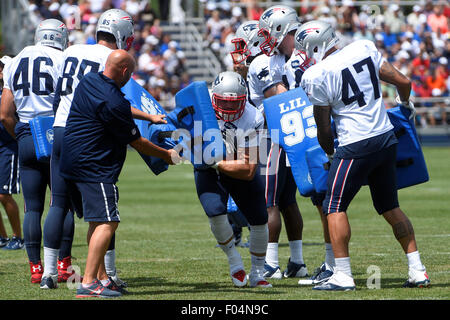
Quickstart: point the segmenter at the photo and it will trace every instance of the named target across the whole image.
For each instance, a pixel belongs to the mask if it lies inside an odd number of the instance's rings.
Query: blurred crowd
[[[368,39],[374,42],[387,59],[412,80],[412,95],[418,98],[442,98],[435,102],[422,103],[416,98],[416,107],[431,107],[429,111],[419,114],[418,124],[424,126],[450,122],[443,110],[450,105],[443,97],[450,97],[450,7],[447,1],[424,1],[412,6],[399,6],[393,1],[377,2],[385,5],[360,6],[353,0],[300,0],[297,9],[301,22],[317,19],[325,20],[335,27],[343,46],[357,39]],[[135,39],[132,51],[138,63],[138,70],[133,77],[168,109],[173,108],[174,95],[192,81],[187,71],[185,63],[185,55],[176,42],[163,32],[161,27],[169,18],[169,0],[159,1],[159,14],[152,9],[151,2],[157,0],[29,0],[30,4],[29,10],[33,15],[36,25],[41,19],[56,18],[65,22],[70,30],[70,43],[95,43],[94,33],[97,20],[102,12],[111,8],[120,8],[132,15],[135,22]],[[194,0],[204,10],[205,26],[205,42],[221,60],[225,68],[232,69],[232,61],[229,53],[232,49],[231,40],[240,24],[248,20],[258,20],[266,7],[262,5],[263,0]],[[386,99],[388,107],[392,107],[396,93],[394,88],[383,84],[383,95]],[[294,1],[282,1],[288,6]]]
[[[412,96],[419,98],[442,98],[435,103],[429,102],[423,103],[416,99],[416,107],[435,107],[426,109],[417,118],[418,124],[423,126],[447,123],[450,119],[446,116],[445,107],[450,107],[450,6],[447,1],[424,2],[419,5],[401,7],[393,1],[384,1],[385,5],[358,6],[356,1],[346,0],[337,2],[333,0],[302,0],[304,5],[296,8],[301,22],[305,22],[316,19],[325,20],[335,27],[340,38],[340,45],[343,46],[357,39],[368,39],[373,41],[386,58],[402,72],[412,79]],[[261,1],[251,0],[241,1],[247,3],[244,8],[234,6],[235,1],[219,0],[202,0],[205,4],[206,32],[205,40],[220,58],[228,69],[232,69],[232,61],[228,53],[233,49],[231,42],[235,31],[242,22],[248,20],[258,20],[265,8],[260,7]],[[387,107],[393,107],[396,94],[395,88],[383,84],[383,93]],[[279,1],[288,5],[293,1]],[[441,97],[449,97],[448,101]]]
[[[185,68],[185,56],[178,43],[170,38],[170,34],[164,34],[161,26],[168,18],[168,7],[169,1],[159,1],[159,13],[153,11],[150,0],[29,0],[29,10],[32,15],[33,21],[37,26],[42,19],[55,18],[65,22],[70,32],[69,39],[71,44],[85,43],[90,44],[95,44],[95,32],[98,19],[103,12],[109,9],[116,8],[123,9],[131,15],[135,24],[134,44],[130,51],[136,58],[138,69],[133,76],[135,80],[148,90],[161,104],[165,109],[169,110],[174,107],[174,97],[177,92],[192,82]]]

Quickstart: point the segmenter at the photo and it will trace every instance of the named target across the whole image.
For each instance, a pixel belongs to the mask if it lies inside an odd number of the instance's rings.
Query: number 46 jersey
[[[34,118],[38,116],[53,116],[53,111],[52,106],[55,95],[55,91],[58,78],[58,71],[61,67],[63,63],[63,52],[55,48],[40,45],[26,46],[22,51],[7,64],[4,70],[4,87],[10,90],[13,94],[19,121],[23,123],[27,123]]]
[[[301,85],[313,105],[320,106],[331,106],[332,116],[335,122],[339,145],[342,146],[382,134],[394,128],[389,120],[381,94],[381,88],[379,80],[379,71],[382,64],[385,60],[372,42],[367,40],[358,40],[331,54],[323,60],[307,69],[303,75]]]
[[[98,44],[91,45],[79,44],[68,47],[63,53],[64,64],[59,71],[58,93],[60,97],[59,104],[57,99],[55,99],[56,109],[57,107],[54,125],[56,127],[65,127],[72,102],[75,89],[84,75],[90,72],[99,72],[104,71],[106,61],[109,55],[113,50],[105,46]]]

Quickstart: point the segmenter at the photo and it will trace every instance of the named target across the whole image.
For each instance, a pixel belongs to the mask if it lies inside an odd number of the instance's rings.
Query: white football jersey
[[[263,129],[264,125],[264,118],[261,112],[256,108],[248,102],[247,102],[243,113],[241,117],[234,121],[230,122],[226,122],[222,120],[218,119],[219,128],[221,130],[225,141],[226,137],[232,137],[236,139],[233,143],[238,148],[244,148],[257,147],[259,143],[256,133],[257,130]]]
[[[61,67],[63,63],[63,52],[59,50],[46,46],[38,45],[26,46],[22,51],[7,64],[3,72],[4,78],[4,88],[10,89],[13,94],[17,113],[20,122],[27,123],[34,118],[38,116],[53,116],[53,109],[52,107],[58,79],[58,71]]]
[[[54,125],[56,127],[65,127],[72,102],[75,89],[84,75],[90,72],[99,72],[104,71],[106,61],[109,55],[113,50],[105,46],[98,44],[91,45],[81,44],[68,47],[64,52],[64,64],[59,71],[59,75],[61,83],[61,99],[56,113]]]
[[[258,110],[264,113],[263,100],[265,99],[264,94],[266,88],[270,87],[271,83],[269,71],[269,58],[266,54],[261,54],[254,59],[251,63],[248,70],[247,79],[249,90],[249,97]]]
[[[379,71],[382,64],[385,60],[372,42],[368,40],[358,40],[331,54],[325,59],[306,70],[302,77],[301,84],[313,105],[322,106],[331,106],[331,113],[336,125],[337,134],[340,147],[385,133],[393,128],[388,117],[381,93],[381,87],[379,79]]]
[[[303,74],[306,69],[310,67],[314,63],[304,64],[305,60],[305,55],[297,50],[295,50],[289,60],[285,63],[284,68],[284,74],[286,75],[286,79],[289,85],[289,90],[294,89],[300,86],[301,79]]]
[[[277,55],[270,56],[269,59],[269,75],[270,73],[269,87],[274,85],[278,83],[284,83],[286,82],[282,80],[286,76],[285,74],[285,70],[284,65],[285,65],[287,61],[287,57],[285,55],[281,54],[275,54]]]

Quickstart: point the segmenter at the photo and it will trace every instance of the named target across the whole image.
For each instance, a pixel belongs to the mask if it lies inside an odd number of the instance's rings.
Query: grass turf
[[[355,198],[348,211],[352,232],[350,247],[352,269],[357,287],[356,292],[317,292],[308,287],[299,287],[296,279],[272,280],[272,289],[234,288],[229,277],[226,256],[216,245],[206,217],[197,198],[191,166],[185,165],[174,167],[158,176],[152,174],[136,152],[130,151],[119,181],[121,222],[116,235],[117,266],[120,271],[120,277],[128,282],[130,294],[119,299],[148,300],[323,300],[348,299],[375,300],[387,299],[450,300],[450,220],[447,215],[450,204],[450,170],[448,163],[450,148],[423,148],[430,175],[430,182],[398,191],[401,207],[406,212],[413,224],[420,253],[433,285],[427,289],[407,289],[401,287],[407,276],[407,261],[388,224],[376,214],[372,206],[368,188],[364,187]],[[75,299],[75,291],[63,284],[56,290],[41,290],[38,285],[31,285],[26,250],[11,251],[0,250],[0,300],[60,300]],[[318,213],[309,200],[298,195],[298,201],[304,220],[303,243],[303,256],[310,272],[320,265],[324,258],[324,249],[321,225]],[[87,247],[85,241],[87,224],[75,217],[76,223],[72,255],[77,258],[72,263],[84,270]],[[284,227],[280,237],[279,257],[281,268],[285,267],[289,257],[289,248]],[[367,282],[369,277],[368,268],[373,265],[377,266],[381,274],[380,289],[368,289]],[[248,249],[239,248],[247,270],[251,267]],[[9,233],[11,229],[2,209],[3,221]],[[23,209],[23,198],[14,196]],[[244,230],[244,237],[248,237],[248,230]],[[42,221],[42,226],[48,208],[47,206]]]

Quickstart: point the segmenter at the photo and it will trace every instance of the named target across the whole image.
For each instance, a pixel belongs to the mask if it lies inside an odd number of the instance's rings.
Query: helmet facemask
[[[221,95],[214,93],[212,96],[212,104],[216,114],[217,119],[222,120],[226,122],[230,122],[238,120],[242,115],[244,111],[246,102],[246,95],[236,96],[238,95]]]
[[[251,54],[250,50],[248,48],[247,44],[245,40],[241,38],[235,38],[230,41],[235,45],[235,50],[230,53],[234,64],[239,64],[245,61]]]
[[[261,29],[258,31],[258,35],[264,38],[265,40],[260,46],[261,51],[268,56],[271,56],[277,53],[277,52],[273,50],[276,49],[278,45],[278,42],[276,38],[271,36],[269,31],[265,29]]]
[[[315,58],[309,58],[305,52],[299,50],[295,50],[295,55],[300,57],[301,62],[298,68],[299,68],[303,71],[307,70],[310,67],[315,64],[316,64],[316,62]]]

